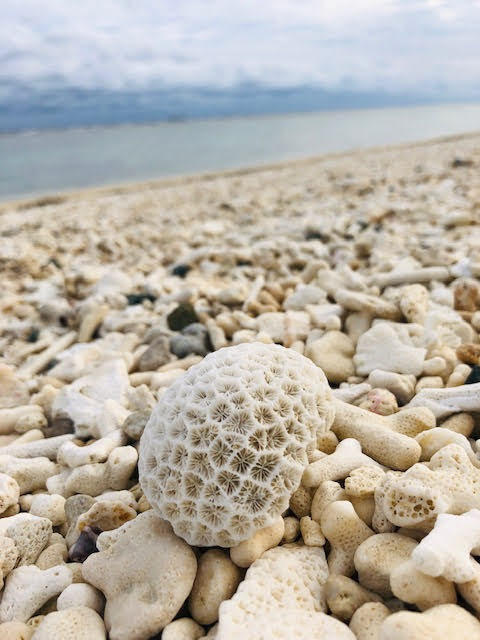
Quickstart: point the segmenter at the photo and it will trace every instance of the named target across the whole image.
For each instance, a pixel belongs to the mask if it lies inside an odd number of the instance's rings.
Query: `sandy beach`
[[[480,546],[480,132],[410,144],[336,154],[268,166],[63,193],[0,204],[0,589],[0,638],[119,640],[178,639],[257,640],[322,638],[395,640],[451,638],[480,639],[480,569],[475,557]]]

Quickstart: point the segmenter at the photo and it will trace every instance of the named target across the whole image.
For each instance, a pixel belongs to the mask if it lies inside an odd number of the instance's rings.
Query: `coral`
[[[155,515],[152,511],[138,515],[135,519],[112,531],[101,533],[97,541],[99,553],[90,554],[83,564],[82,571],[85,580],[102,591],[106,595],[105,624],[111,640],[144,640],[156,634],[173,619],[191,591],[197,568],[197,561],[191,548],[173,533],[169,524]]]
[[[51,612],[43,619],[35,632],[34,637],[37,640],[50,640],[54,638],[65,640],[105,640],[106,636],[103,620],[97,612],[86,606],[76,606],[67,609]]]
[[[467,582],[475,578],[476,574],[471,556],[472,550],[477,556],[480,549],[480,510],[473,509],[461,515],[440,514],[436,520],[434,528],[420,543],[412,554],[412,559],[416,568],[426,574],[434,577],[443,576],[445,579],[459,583]]]
[[[325,611],[324,585],[328,575],[328,570],[323,549],[292,544],[277,547],[266,552],[252,564],[234,596],[220,605],[219,625],[216,640],[230,640],[247,637],[257,640],[276,638],[289,638],[289,631],[302,613],[312,613]],[[282,629],[278,622],[282,615],[285,623]],[[249,628],[252,634],[246,635],[245,628]],[[298,633],[303,631],[298,626]]]
[[[274,523],[266,527],[256,531],[251,537],[230,548],[230,555],[231,559],[237,566],[245,568],[250,566],[256,560],[268,549],[277,546],[283,537],[285,529],[284,520],[279,515]]]
[[[358,375],[367,375],[376,369],[403,374],[411,374],[417,376],[422,372],[426,353],[426,349],[414,346],[405,336],[400,337],[399,333],[392,326],[385,322],[379,322],[361,336],[358,340],[356,354],[353,358]]]
[[[427,409],[408,409],[386,416],[377,415],[364,409],[335,400],[335,419],[331,430],[340,438],[355,438],[361,444],[363,452],[378,462],[387,466],[392,469],[405,470],[420,460],[421,452],[421,447],[413,438],[420,432],[435,426],[435,419],[432,413]]]
[[[341,480],[347,477],[354,469],[364,466],[372,466],[382,469],[381,465],[371,458],[363,453],[360,443],[355,438],[347,438],[339,443],[334,453],[324,457],[308,465],[303,475],[302,482],[306,487],[317,487],[322,483],[326,481]],[[419,452],[420,457],[420,448],[417,444]]]
[[[330,610],[336,617],[344,621],[349,621],[352,617],[357,609],[367,602],[382,602],[379,595],[365,589],[352,579],[341,575],[331,574],[326,581],[325,590],[327,603]]]
[[[448,637],[457,640],[480,640],[480,622],[466,610],[456,604],[443,604],[432,608],[425,612],[421,613],[402,611],[389,616],[383,623],[379,630],[378,640],[417,640],[423,638],[430,640],[443,640]]]
[[[329,387],[322,371],[297,352],[275,345],[252,343],[223,349],[208,356],[167,389],[154,410],[141,439],[139,469],[140,481],[145,494],[152,507],[172,524],[176,533],[192,544],[203,546],[230,546],[247,539],[256,531],[269,525],[287,508],[290,497],[298,487],[307,461],[307,450],[313,448],[317,433],[327,431],[333,418]]]
[[[394,568],[408,559],[417,545],[416,541],[411,538],[395,533],[380,533],[370,537],[360,544],[355,553],[354,562],[360,584],[365,588],[376,592],[385,597],[391,597],[390,575]]]
[[[409,406],[428,407],[434,414],[438,418],[442,418],[450,415],[454,413],[480,411],[480,383],[474,383],[474,384],[455,386],[449,388],[435,389],[424,389],[419,393],[410,401]]]
[[[369,537],[374,536],[374,532],[361,520],[348,500],[332,502],[323,510],[320,523],[322,532],[330,544],[330,551],[328,559],[329,572],[346,576],[351,576],[355,571],[354,556],[359,546]]]
[[[41,570],[34,565],[17,567],[8,575],[4,589],[0,609],[0,622],[15,620],[25,622],[46,602],[63,591],[72,581],[72,574],[66,566],[56,566],[46,570]]]
[[[234,594],[242,578],[242,572],[232,561],[224,550],[216,549],[210,549],[199,558],[197,572],[188,603],[189,610],[194,620],[200,624],[205,625],[212,624],[218,620],[218,611],[222,602],[231,598]]]
[[[389,521],[397,526],[418,526],[441,513],[461,514],[473,508],[480,508],[480,469],[473,465],[464,449],[456,444],[448,444],[433,455],[429,463],[418,463],[399,476],[388,472],[376,491],[380,489],[383,494],[382,505],[383,511]]]
[[[390,573],[390,585],[393,595],[400,599],[404,602],[416,605],[422,611],[441,604],[456,603],[456,593],[454,584],[443,577],[433,577],[424,573],[415,566],[414,560],[409,559],[393,568]],[[414,552],[420,547],[415,547]]]

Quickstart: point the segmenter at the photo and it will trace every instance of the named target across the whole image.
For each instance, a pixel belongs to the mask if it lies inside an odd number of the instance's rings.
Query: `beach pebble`
[[[193,323],[182,330],[180,335],[175,335],[170,338],[170,351],[179,358],[184,358],[192,354],[197,354],[205,357],[209,351],[209,336],[207,328],[203,325],[199,323]]]
[[[167,317],[167,323],[169,328],[174,331],[179,331],[192,324],[198,322],[198,317],[191,303],[180,303]]]
[[[82,583],[70,584],[58,597],[57,602],[57,607],[58,611],[75,607],[87,607],[94,610],[101,615],[103,611],[105,603],[105,599],[102,593],[90,584]]]
[[[50,613],[41,621],[34,634],[33,638],[36,640],[50,640],[54,638],[82,640],[105,640],[106,636],[105,627],[102,619],[98,613],[92,609],[86,606],[77,606]]]
[[[9,508],[17,504],[19,499],[20,490],[18,484],[14,478],[9,475],[0,472],[0,514],[4,513]]]
[[[42,571],[34,565],[17,567],[8,576],[5,583],[2,600],[0,606],[0,621],[5,622],[11,620],[17,620],[25,622],[44,604],[51,598],[62,592],[72,581],[72,576],[67,566],[56,566]]]
[[[111,640],[145,640],[160,631],[172,620],[191,591],[197,568],[197,562],[194,554],[187,544],[173,534],[170,525],[156,516],[152,511],[148,511],[116,530],[101,534],[96,542],[100,552],[89,556],[82,566],[85,580],[102,591],[106,596],[105,624]]]
[[[33,634],[34,630],[23,622],[17,621],[11,621],[0,624],[0,637],[4,640],[30,640]]]
[[[0,519],[0,535],[7,536],[11,538],[15,543],[18,553],[17,565],[29,565],[35,562],[41,552],[47,544],[52,532],[52,524],[49,519],[25,513],[19,513],[16,515],[5,517]]]
[[[204,629],[192,619],[186,618],[180,618],[168,624],[164,629],[162,635],[162,640],[195,640],[204,637]]]
[[[242,572],[238,567],[229,557],[225,550],[213,549],[205,552],[198,561],[198,569],[188,601],[189,610],[194,620],[203,625],[210,625],[218,620],[218,611],[222,602],[231,598],[235,592],[242,578]]]
[[[30,514],[49,519],[54,527],[62,524],[66,521],[65,508],[65,497],[55,494],[37,494],[32,497],[32,500],[29,510]]]
[[[156,370],[163,365],[169,362],[171,357],[169,342],[168,336],[160,335],[151,342],[147,349],[140,358],[138,366],[139,371],[152,371]]]
[[[306,354],[313,362],[323,370],[330,384],[338,384],[347,380],[350,376],[354,375],[355,369],[352,358],[355,352],[355,348],[353,343],[347,335],[339,331],[327,331],[321,338],[309,344]]]

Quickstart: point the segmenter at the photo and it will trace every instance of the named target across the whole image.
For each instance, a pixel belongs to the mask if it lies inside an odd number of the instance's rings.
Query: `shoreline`
[[[469,132],[442,136],[409,142],[351,149],[347,151],[333,152],[273,163],[262,164],[215,171],[211,171],[189,174],[180,174],[173,176],[130,182],[114,183],[107,185],[47,192],[23,198],[12,198],[5,200],[0,200],[0,215],[10,211],[28,210],[45,206],[64,204],[78,199],[85,200],[118,195],[128,195],[151,189],[162,189],[204,182],[210,182],[220,178],[232,178],[291,168],[309,167],[314,164],[337,159],[355,158],[361,155],[384,153],[427,147],[440,144],[473,139],[480,136],[480,129]]]

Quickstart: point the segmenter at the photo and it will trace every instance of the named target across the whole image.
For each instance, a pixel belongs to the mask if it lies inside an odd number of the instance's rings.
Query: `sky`
[[[25,92],[71,89],[121,91],[150,91],[154,89],[182,87],[206,87],[225,90],[248,83],[267,88],[305,86],[334,91],[404,92],[447,99],[480,97],[480,0],[2,0],[0,27],[0,101],[13,100],[20,87]]]

